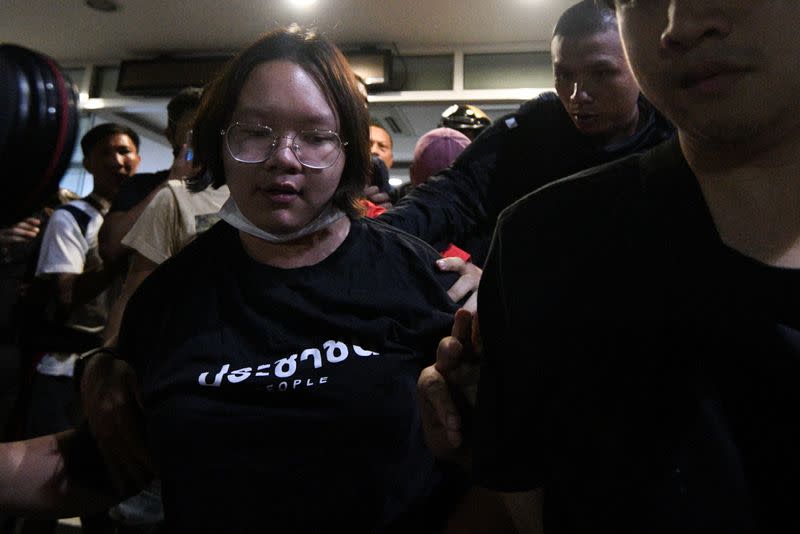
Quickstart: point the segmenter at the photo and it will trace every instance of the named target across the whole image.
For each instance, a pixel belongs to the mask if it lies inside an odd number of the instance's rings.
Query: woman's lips
[[[261,193],[271,201],[278,204],[289,204],[300,196],[300,191],[292,185],[284,185],[279,185],[270,186],[260,189]]]

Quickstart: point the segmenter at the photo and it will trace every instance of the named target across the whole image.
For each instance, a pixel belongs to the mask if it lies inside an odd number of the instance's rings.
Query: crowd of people
[[[11,310],[3,316],[4,354],[21,353],[33,376],[17,368],[26,401],[0,447],[0,513],[26,518],[21,529],[52,532],[55,517],[81,516],[84,532],[358,532],[385,533],[696,532],[757,533],[798,531],[796,461],[800,326],[797,288],[800,265],[800,127],[795,109],[800,43],[787,37],[800,20],[800,6],[793,0],[580,1],[561,14],[550,40],[555,91],[542,94],[493,123],[475,106],[453,105],[415,147],[410,186],[400,194],[387,190],[383,178],[393,163],[391,134],[370,120],[363,89],[336,45],[312,30],[296,27],[273,30],[240,52],[207,88],[181,91],[170,103],[167,135],[176,159],[169,171],[137,175],[139,139],[134,130],[111,123],[92,128],[81,141],[85,166],[94,178],[94,192],[82,199],[63,199],[0,233]]]

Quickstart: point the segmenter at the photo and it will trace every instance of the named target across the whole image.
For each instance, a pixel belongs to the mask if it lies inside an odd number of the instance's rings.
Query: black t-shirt
[[[120,337],[120,349],[132,362],[141,381],[150,442],[160,464],[168,531],[196,532],[430,532],[440,525],[460,482],[443,472],[423,445],[415,382],[421,369],[432,362],[437,341],[448,332],[455,306],[445,292],[456,276],[435,271],[436,252],[421,241],[373,220],[354,220],[348,237],[334,253],[314,266],[285,270],[258,263],[245,254],[236,230],[221,221],[151,275],[128,304]]]
[[[547,532],[800,532],[800,488],[795,482],[800,472],[800,420],[797,416],[800,399],[800,271],[770,267],[735,252],[721,242],[696,181],[674,141],[639,157],[633,157],[554,183],[519,201],[502,214],[480,287],[479,312],[486,355],[479,388],[475,427],[475,475],[479,484],[508,492],[544,487],[544,519]]]
[[[472,254],[474,263],[482,266],[499,213],[519,198],[547,184],[580,171],[649,149],[673,136],[673,128],[645,99],[640,99],[641,128],[623,143],[605,146],[578,131],[555,93],[547,92],[523,104],[517,111],[498,120],[465,149],[451,167],[413,190],[379,218],[430,243],[438,250],[443,250],[451,242]]]
[[[124,182],[114,199],[109,212],[127,211],[134,207],[150,194],[155,188],[166,181],[169,175],[170,170],[163,170],[155,173],[143,173],[137,174],[128,180]]]

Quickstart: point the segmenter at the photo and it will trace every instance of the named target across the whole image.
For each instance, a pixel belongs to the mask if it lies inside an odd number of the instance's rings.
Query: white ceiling
[[[576,0],[503,0],[485,1],[405,0],[319,0],[309,9],[292,8],[288,0],[114,0],[121,8],[116,12],[108,13],[91,10],[83,0],[2,0],[0,4],[0,40],[30,47],[62,61],[101,60],[142,57],[163,53],[208,51],[228,52],[246,45],[259,34],[276,26],[290,23],[313,24],[340,45],[369,43],[376,44],[396,43],[401,52],[438,47],[527,45],[546,49],[552,27],[560,12]]]

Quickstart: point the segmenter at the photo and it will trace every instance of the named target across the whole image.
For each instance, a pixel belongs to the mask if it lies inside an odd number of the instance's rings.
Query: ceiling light
[[[293,7],[302,8],[307,8],[315,4],[317,0],[289,0],[289,4],[293,6]]]

